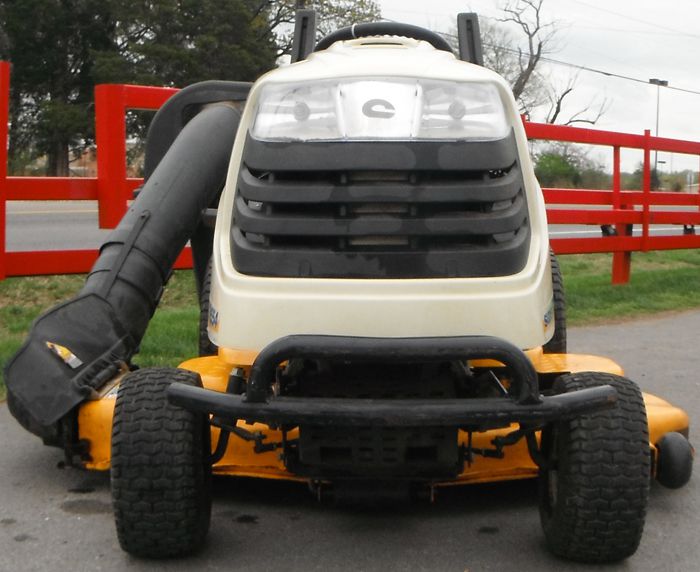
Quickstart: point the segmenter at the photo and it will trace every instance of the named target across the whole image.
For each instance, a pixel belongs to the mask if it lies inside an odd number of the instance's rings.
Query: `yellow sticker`
[[[84,364],[71,350],[61,345],[51,342],[47,341],[46,346],[65,363],[72,368],[76,369]]]

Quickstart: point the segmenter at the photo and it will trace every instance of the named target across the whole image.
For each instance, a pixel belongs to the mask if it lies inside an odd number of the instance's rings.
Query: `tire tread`
[[[124,378],[116,400],[112,437],[112,458],[111,481],[114,513],[119,542],[124,550],[136,556],[154,558],[177,557],[195,552],[203,545],[208,531],[211,506],[210,481],[211,470],[206,459],[209,453],[208,424],[203,416],[169,405],[164,391],[173,382],[202,386],[198,373],[168,368],[149,368],[135,371]]]
[[[566,303],[563,279],[559,263],[554,251],[550,250],[550,261],[552,272],[553,304],[554,308],[555,331],[553,336],[543,347],[544,353],[567,353],[567,332]]]
[[[637,549],[643,532],[650,482],[650,454],[646,413],[641,392],[634,382],[619,376],[594,372],[585,372],[561,376],[555,383],[555,389],[565,392],[608,384],[614,387],[618,393],[618,404],[612,409],[599,411],[557,425],[559,440],[558,500],[554,508],[548,506],[548,490],[541,490],[541,514],[543,527],[549,548],[557,555],[574,560],[593,563],[601,563],[619,561],[633,554]]]
[[[200,307],[199,322],[199,335],[198,344],[200,357],[214,355],[218,354],[218,346],[209,340],[208,331],[208,327],[210,303],[210,298],[212,275],[212,260],[210,258],[207,264],[201,290],[199,303]]]

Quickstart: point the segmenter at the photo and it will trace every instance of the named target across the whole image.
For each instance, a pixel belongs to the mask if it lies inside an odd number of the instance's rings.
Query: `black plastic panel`
[[[248,135],[244,155],[244,162],[252,171],[361,171],[365,170],[436,171],[485,171],[510,167],[517,159],[517,150],[513,133],[501,140],[485,141],[421,141],[401,142],[397,141],[317,142],[275,142],[259,141]]]
[[[431,278],[511,275],[521,270],[526,262],[530,235],[526,197],[513,133],[501,140],[484,142],[262,142],[248,136],[239,175],[231,237],[234,266],[242,273],[261,276],[355,278]]]

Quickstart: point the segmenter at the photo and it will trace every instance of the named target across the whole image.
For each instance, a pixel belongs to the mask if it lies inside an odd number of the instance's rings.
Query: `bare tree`
[[[518,49],[518,37],[507,27],[502,24],[493,23],[487,20],[481,20],[480,25],[484,50],[484,66],[498,73],[513,87],[518,82],[521,86],[516,98],[523,114],[549,102],[549,89],[548,82],[539,71],[536,66],[528,75],[527,80],[523,81],[521,61],[522,50]]]
[[[561,22],[547,19],[543,13],[544,0],[508,0],[502,7],[504,15],[494,23],[486,21],[481,22],[485,65],[503,76],[511,85],[522,112],[528,114],[538,108],[546,108],[545,122],[569,125],[580,123],[595,124],[607,110],[609,103],[607,99],[594,100],[571,114],[566,114],[565,103],[571,100],[570,96],[575,89],[578,75],[571,75],[562,86],[545,75],[541,70],[547,55],[557,51],[557,35],[563,26]]]
[[[573,91],[576,85],[578,79],[578,75],[570,76],[565,86],[560,89],[550,86],[549,95],[549,108],[545,118],[546,123],[557,123],[565,125],[572,125],[581,123],[585,124],[594,125],[602,117],[609,107],[610,102],[605,96],[601,100],[593,99],[586,105],[575,112],[566,119],[562,119],[564,105],[564,101]]]
[[[511,0],[504,5],[503,9],[505,16],[498,21],[505,23],[511,23],[520,28],[524,34],[527,42],[527,52],[520,47],[517,48],[517,61],[519,72],[512,85],[514,95],[518,100],[533,75],[542,57],[551,50],[556,33],[555,21],[546,22],[542,18],[542,6],[545,0]]]

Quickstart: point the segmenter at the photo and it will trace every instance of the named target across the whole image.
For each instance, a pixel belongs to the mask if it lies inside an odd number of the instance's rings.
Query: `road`
[[[462,487],[440,492],[436,504],[405,505],[389,510],[340,509],[317,504],[301,485],[239,479],[221,479],[216,482],[212,526],[208,544],[203,554],[184,560],[167,562],[163,570],[250,571],[451,571],[455,572],[601,570],[595,567],[565,563],[550,556],[544,547],[539,525],[534,482]],[[16,572],[152,570],[156,564],[131,558],[118,548],[111,514],[108,477],[61,467],[61,452],[46,447],[16,424],[4,405],[0,407],[0,570]],[[700,334],[700,311],[624,323],[572,329],[569,336],[571,349],[583,353],[600,353],[617,359],[644,390],[656,393],[684,406],[694,421],[700,418],[700,354],[697,350]],[[642,545],[636,555],[624,563],[602,568],[613,571],[697,571],[700,554],[697,532],[700,521],[700,477],[696,476],[686,488],[675,492],[653,485]]]
[[[109,230],[99,230],[97,224],[97,203],[93,201],[55,201],[51,202],[9,201],[7,205],[7,251],[89,249],[97,249],[109,234]],[[551,225],[550,236],[554,238],[575,236],[580,237],[591,237],[600,236],[600,229],[594,226],[576,225]],[[652,226],[651,234],[682,234],[682,227],[673,226]],[[642,234],[639,225],[635,230],[635,235]]]
[[[6,224],[6,251],[60,250],[83,249],[96,249],[103,243],[110,231],[98,229],[96,201],[9,201],[7,205]]]

